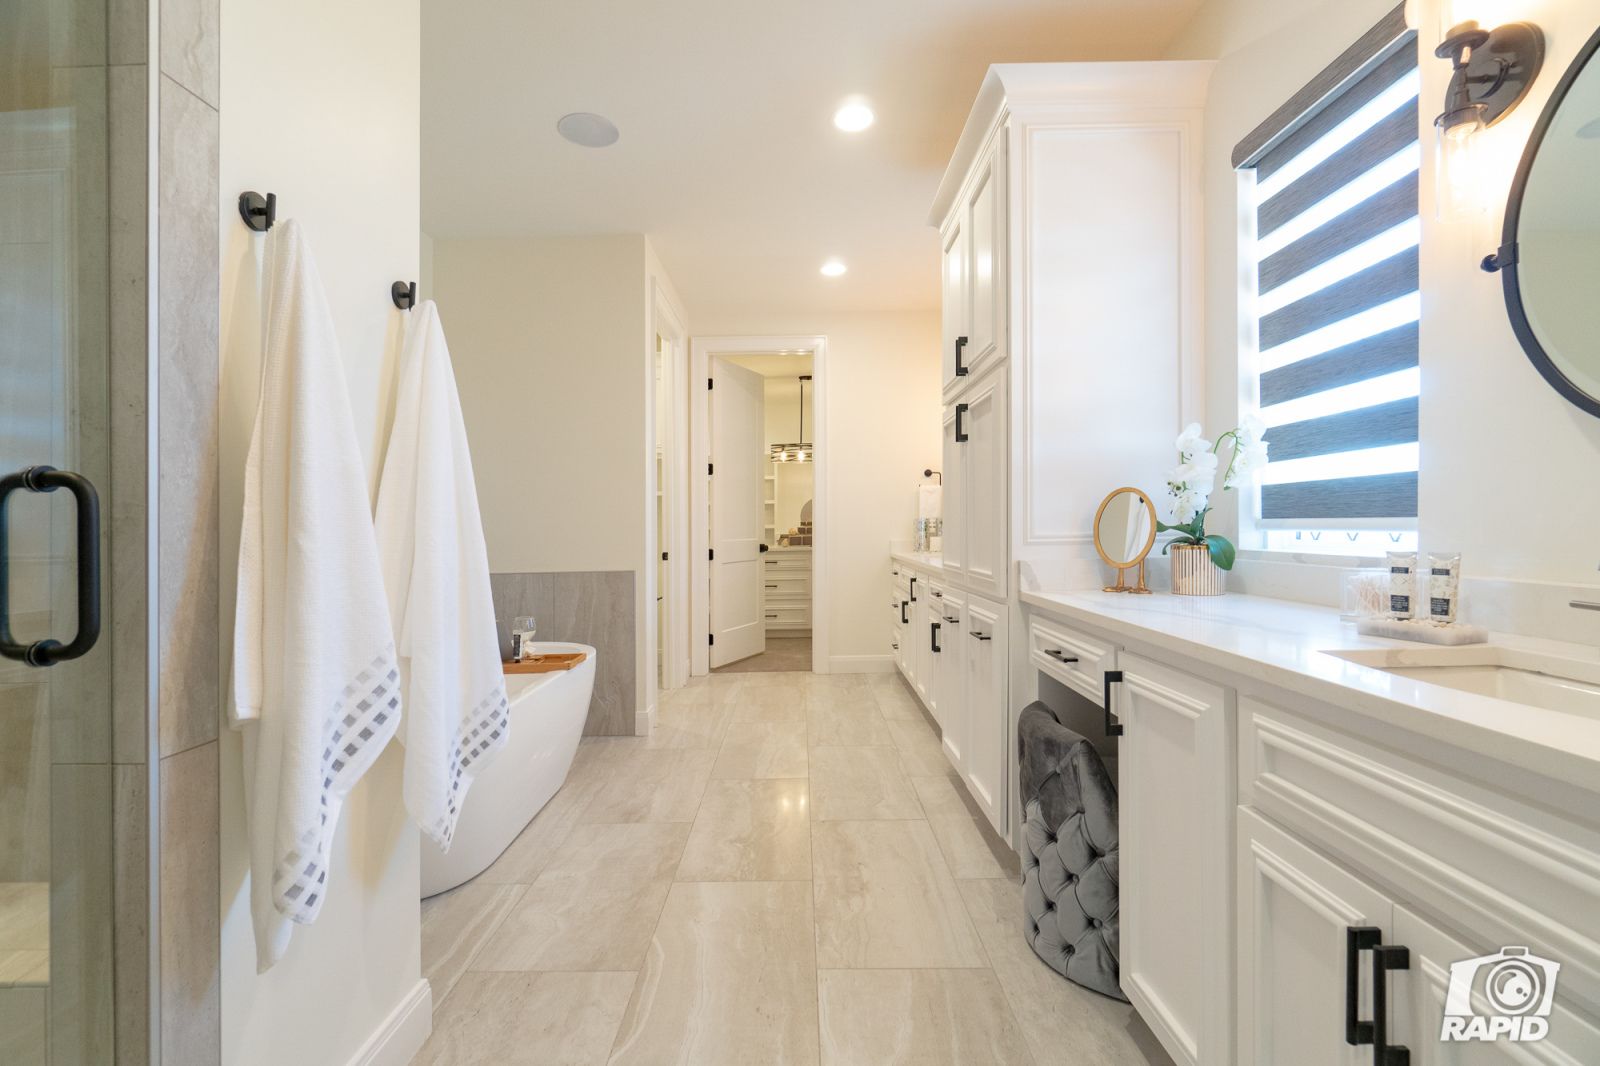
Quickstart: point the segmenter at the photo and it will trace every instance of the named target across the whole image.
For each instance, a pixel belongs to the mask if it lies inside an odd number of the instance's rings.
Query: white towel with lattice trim
[[[396,630],[406,712],[402,741],[405,747],[404,792],[407,808],[425,834],[447,851],[473,775],[506,744],[508,707],[491,591],[489,566],[469,447],[448,348],[435,304],[428,300],[413,310],[399,369],[396,412],[384,464],[376,520],[380,558]]]
[[[229,723],[244,734],[246,808],[251,861],[251,906],[260,972],[273,966],[286,951],[294,924],[315,921],[330,884],[329,855],[343,801],[384,748],[400,723],[399,671],[369,503],[367,475],[355,432],[337,338],[321,282],[299,224],[292,220],[277,222],[268,236],[263,273],[261,394],[246,464]]]

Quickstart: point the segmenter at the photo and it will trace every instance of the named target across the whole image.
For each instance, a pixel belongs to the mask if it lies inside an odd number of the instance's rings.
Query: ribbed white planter
[[[1173,591],[1177,595],[1204,596],[1216,596],[1226,593],[1225,573],[1213,562],[1208,548],[1203,545],[1172,545],[1170,549]]]

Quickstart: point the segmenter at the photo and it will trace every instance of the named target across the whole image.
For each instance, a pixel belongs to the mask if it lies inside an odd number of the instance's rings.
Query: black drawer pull
[[[909,619],[907,615],[908,602],[903,600],[900,604],[901,620],[901,624],[904,625],[909,623]]]
[[[942,648],[939,642],[939,638],[941,629],[941,624],[934,621],[931,625],[931,651],[936,654],[942,652]]]
[[[970,631],[969,635],[981,641],[988,641],[992,640],[992,636],[979,631]]]
[[[1375,948],[1381,943],[1381,929],[1369,926],[1347,927],[1345,1027],[1345,1042],[1352,1047],[1373,1043],[1373,1022],[1359,1020],[1359,977],[1361,953]]]
[[[955,341],[955,376],[960,377],[969,375],[969,368],[963,364],[963,352],[965,347],[969,342],[969,338],[965,336],[958,336]]]
[[[909,582],[909,590],[910,602],[914,603],[918,601],[916,591],[917,578],[914,575]]]
[[[1113,702],[1112,685],[1120,683],[1124,680],[1123,671],[1118,670],[1104,672],[1104,699],[1105,731],[1107,736],[1121,736],[1124,732],[1124,727],[1113,720]]]
[[[1391,945],[1377,945],[1372,948],[1373,955],[1372,972],[1373,1000],[1372,1042],[1374,1046],[1373,1059],[1374,1066],[1410,1066],[1409,1049],[1402,1045],[1388,1045],[1387,1040],[1389,1029],[1387,982],[1387,972],[1410,969],[1409,949],[1405,946]]]
[[[965,403],[957,403],[955,411],[955,430],[954,439],[956,443],[967,443],[970,437],[963,426],[963,418],[969,409],[969,405]]]
[[[1067,656],[1061,649],[1045,649],[1043,653],[1048,657],[1053,659],[1063,664],[1078,663],[1079,659],[1074,656]]]
[[[764,588],[771,589],[776,589],[780,587],[779,585],[775,584],[766,584]]]

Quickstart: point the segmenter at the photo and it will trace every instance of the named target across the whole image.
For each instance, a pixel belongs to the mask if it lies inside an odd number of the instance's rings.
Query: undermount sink
[[[1458,690],[1558,712],[1600,719],[1600,661],[1577,659],[1491,644],[1481,645],[1369,649],[1337,649],[1326,652],[1344,660],[1399,676]]]

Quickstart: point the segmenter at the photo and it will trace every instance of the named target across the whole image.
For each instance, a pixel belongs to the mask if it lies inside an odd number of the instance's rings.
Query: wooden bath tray
[[[586,660],[587,652],[553,653],[536,656],[530,659],[514,662],[503,662],[504,674],[532,674],[554,672],[571,670]]]

